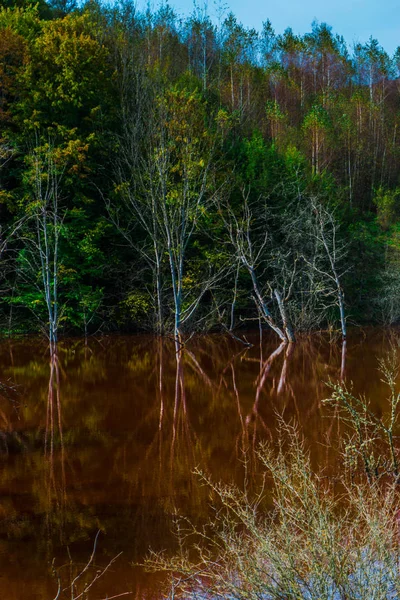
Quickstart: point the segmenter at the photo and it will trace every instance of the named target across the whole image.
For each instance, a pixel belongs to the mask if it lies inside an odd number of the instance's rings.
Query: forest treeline
[[[72,0],[33,3],[0,1],[0,329],[5,333],[45,330],[54,341],[60,333],[144,330],[179,335],[198,330],[236,331],[264,321],[284,341],[295,339],[296,332],[328,328],[346,333],[346,323],[395,323],[400,317],[400,49],[390,58],[374,38],[350,48],[327,24],[312,23],[310,33],[298,37],[290,28],[278,36],[267,19],[257,31],[246,28],[221,8],[215,21],[196,5],[191,16],[182,20],[166,2],[156,11],[140,11],[129,1],[109,6],[92,0],[80,7]]]

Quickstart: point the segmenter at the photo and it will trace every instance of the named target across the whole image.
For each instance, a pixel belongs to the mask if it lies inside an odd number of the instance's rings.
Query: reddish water
[[[50,362],[48,348],[39,340],[3,341],[0,345],[0,381],[14,389],[4,388],[0,400],[0,598],[7,600],[55,599],[58,584],[50,569],[53,560],[64,590],[90,557],[96,532],[100,530],[95,557],[95,568],[85,573],[92,578],[122,551],[101,579],[90,589],[89,598],[96,600],[128,592],[127,598],[162,598],[161,579],[133,565],[142,561],[149,548],[173,550],[175,542],[171,524],[176,510],[199,522],[208,517],[208,490],[200,484],[193,470],[198,465],[218,480],[241,482],[243,475],[243,450],[251,453],[261,439],[273,439],[277,412],[287,419],[295,417],[301,424],[317,460],[323,460],[327,452],[324,441],[337,423],[319,401],[328,395],[325,381],[344,377],[354,382],[354,389],[372,397],[374,410],[382,410],[386,392],[377,372],[378,362],[396,341],[396,334],[372,331],[367,334],[353,333],[347,344],[346,365],[342,363],[342,346],[318,335],[300,342],[291,350],[277,346],[275,340],[267,336],[260,345],[257,337],[252,338],[256,346],[248,349],[225,336],[193,337],[178,361],[173,343],[149,337],[112,337],[89,341],[71,340],[60,343],[57,358]],[[250,459],[250,476],[256,476],[254,462]],[[72,598],[68,589],[59,596]]]

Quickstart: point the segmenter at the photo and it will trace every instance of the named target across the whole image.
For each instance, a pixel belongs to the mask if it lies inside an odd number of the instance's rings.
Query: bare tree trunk
[[[316,237],[322,245],[329,265],[329,269],[325,270],[315,267],[320,273],[328,278],[335,285],[336,293],[337,305],[339,309],[342,337],[345,340],[347,335],[344,293],[341,282],[341,275],[339,275],[338,264],[343,257],[344,251],[338,247],[337,239],[337,233],[338,227],[331,212],[322,205],[314,200],[312,200],[312,208],[316,216],[316,222],[317,230]]]
[[[37,261],[40,265],[42,284],[42,293],[45,300],[48,316],[48,335],[51,347],[57,343],[59,322],[58,280],[59,266],[59,241],[62,219],[59,213],[59,187],[62,174],[59,173],[53,157],[53,148],[51,145],[44,156],[40,156],[39,152],[35,150],[32,156],[35,173],[35,184],[34,193],[38,206],[34,218],[36,232],[36,243],[32,244],[30,252],[34,258],[33,263]],[[32,277],[36,278],[36,273],[32,273]]]
[[[257,299],[259,303],[264,318],[268,325],[276,332],[279,337],[283,342],[287,342],[288,340],[285,334],[280,327],[276,324],[260,291],[255,273],[254,268],[248,265],[248,269],[251,276],[253,287],[254,292]]]
[[[285,304],[278,290],[276,289],[273,291],[277,301],[281,316],[284,330],[286,335],[287,340],[291,343],[295,343],[295,336],[289,320],[287,314]]]
[[[346,364],[346,354],[347,344],[346,339],[343,339],[342,342],[341,361],[341,365],[340,380],[343,382],[345,378]]]
[[[161,262],[156,242],[154,242],[154,251],[156,267],[155,270],[155,281],[157,304],[156,315],[157,321],[156,330],[159,335],[163,335],[164,329],[163,315],[162,298],[162,292],[161,269]]]
[[[233,297],[231,307],[230,323],[230,327],[229,330],[233,332],[235,320],[235,313],[237,294],[237,288],[239,273],[239,262],[236,270],[234,288]]]
[[[344,295],[340,280],[336,267],[333,254],[330,250],[327,243],[322,222],[321,223],[321,238],[327,254],[330,263],[333,276],[336,285],[337,291],[337,296],[340,315],[341,327],[342,335],[343,339],[346,339],[347,333],[345,314]]]

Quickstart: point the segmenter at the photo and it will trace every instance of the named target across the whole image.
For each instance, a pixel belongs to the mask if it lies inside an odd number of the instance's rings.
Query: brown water
[[[102,570],[113,558],[122,553],[90,591],[90,598],[97,600],[130,591],[126,598],[162,598],[160,576],[146,574],[133,564],[141,562],[149,549],[172,551],[176,543],[172,530],[173,515],[177,510],[199,523],[208,518],[208,491],[192,472],[197,465],[219,480],[241,482],[243,478],[243,450],[250,456],[260,440],[273,439],[277,412],[287,419],[296,417],[312,446],[316,460],[326,460],[325,440],[337,423],[319,401],[329,394],[324,382],[344,377],[354,382],[354,389],[372,397],[374,410],[382,411],[386,392],[377,372],[378,362],[398,342],[395,332],[351,333],[344,363],[341,345],[320,336],[304,339],[291,350],[278,346],[273,338],[265,336],[261,344],[255,335],[251,338],[255,345],[248,349],[226,336],[193,337],[178,359],[172,342],[151,337],[110,337],[98,339],[62,341],[56,358],[50,361],[48,347],[40,340],[3,341],[0,345],[0,381],[7,384],[0,398],[0,596],[1,600],[50,599],[56,596],[57,582],[51,572],[52,560],[60,575],[63,588],[81,570],[91,553],[96,532],[100,530],[95,557],[96,568]],[[256,477],[256,463],[250,458],[249,477]],[[97,573],[91,567],[90,578]]]

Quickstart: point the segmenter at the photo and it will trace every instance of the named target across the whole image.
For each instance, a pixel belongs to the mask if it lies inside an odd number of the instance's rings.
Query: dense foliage
[[[1,328],[5,331],[31,331],[41,327],[55,340],[59,331],[71,333],[144,328],[162,333],[217,328],[235,330],[241,323],[260,317],[284,339],[293,339],[295,331],[340,326],[345,336],[345,318],[354,323],[378,321],[393,323],[400,319],[400,183],[399,179],[400,149],[400,49],[391,59],[374,39],[351,48],[325,24],[313,23],[310,33],[299,37],[289,29],[277,36],[268,20],[259,32],[244,28],[232,14],[222,16],[218,26],[199,8],[183,22],[166,3],[157,12],[140,12],[129,2],[107,6],[91,0],[81,7],[68,0],[35,3],[0,1],[0,110]]]

